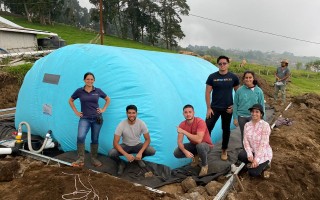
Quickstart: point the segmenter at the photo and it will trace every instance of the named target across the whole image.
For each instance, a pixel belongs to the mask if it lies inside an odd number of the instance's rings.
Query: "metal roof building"
[[[40,34],[42,35],[57,36],[57,34],[46,31],[31,29],[25,28],[18,25],[0,16],[0,49],[3,49],[10,53],[14,53],[25,52],[34,51],[38,50],[37,39],[37,35]]]

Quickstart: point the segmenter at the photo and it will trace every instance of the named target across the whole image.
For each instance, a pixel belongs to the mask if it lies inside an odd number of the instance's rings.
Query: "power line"
[[[302,39],[292,37],[279,34],[269,32],[260,30],[247,27],[230,23],[217,20],[205,17],[200,16],[198,15],[190,14],[188,15],[203,19],[215,22],[222,24],[239,28],[252,31],[261,33],[275,36],[284,38],[289,39],[295,40],[303,42],[315,44],[319,45],[320,43],[320,42],[316,42]]]

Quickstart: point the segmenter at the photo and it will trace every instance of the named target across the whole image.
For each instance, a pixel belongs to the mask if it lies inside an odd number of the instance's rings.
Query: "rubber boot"
[[[74,162],[72,164],[73,167],[82,167],[84,165],[85,151],[85,144],[77,144],[77,147],[78,159]]]
[[[97,159],[98,153],[98,144],[91,144],[91,152],[90,150],[91,156],[91,161],[92,165],[96,166],[94,167],[98,167],[102,166],[102,163]]]
[[[117,173],[120,177],[122,175],[126,166],[123,160],[119,159],[118,165],[118,169]]]

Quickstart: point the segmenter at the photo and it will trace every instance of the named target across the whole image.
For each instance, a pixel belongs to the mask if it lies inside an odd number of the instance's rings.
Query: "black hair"
[[[89,72],[88,72],[84,74],[84,81],[88,75],[92,75],[94,80],[95,80],[95,77],[93,73]]]
[[[229,64],[229,58],[227,56],[221,55],[223,56],[219,56],[217,59],[217,62],[218,64],[221,59],[226,59]]]
[[[192,105],[188,104],[183,107],[183,111],[187,108],[192,108],[193,111],[194,109],[194,107]]]
[[[245,75],[248,74],[252,74],[254,81],[253,79],[253,84],[254,86],[258,85],[258,81],[256,80],[255,73],[252,71],[247,70],[247,71],[244,72],[242,79],[243,81],[245,79]]]
[[[247,109],[251,112],[253,112],[251,111],[255,109],[260,111],[261,115],[261,119],[263,119],[264,114],[263,107],[261,104],[254,104],[251,108]]]
[[[134,110],[137,112],[137,107],[134,105],[128,105],[126,108],[126,112],[129,112],[127,111],[131,109]]]

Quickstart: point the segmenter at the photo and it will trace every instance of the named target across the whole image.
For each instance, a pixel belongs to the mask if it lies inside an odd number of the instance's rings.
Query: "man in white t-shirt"
[[[137,107],[134,105],[130,105],[126,107],[127,119],[120,122],[116,129],[114,136],[113,144],[114,148],[110,150],[108,154],[110,158],[116,161],[118,165],[118,172],[117,170],[118,175],[122,175],[125,167],[125,162],[118,156],[125,156],[128,162],[137,161],[140,167],[145,167],[145,163],[143,162],[142,158],[146,156],[151,156],[155,154],[155,149],[150,146],[151,141],[148,129],[145,123],[141,120],[137,118]],[[140,138],[142,134],[145,140],[143,144]],[[120,145],[119,143],[122,136],[122,142]]]

